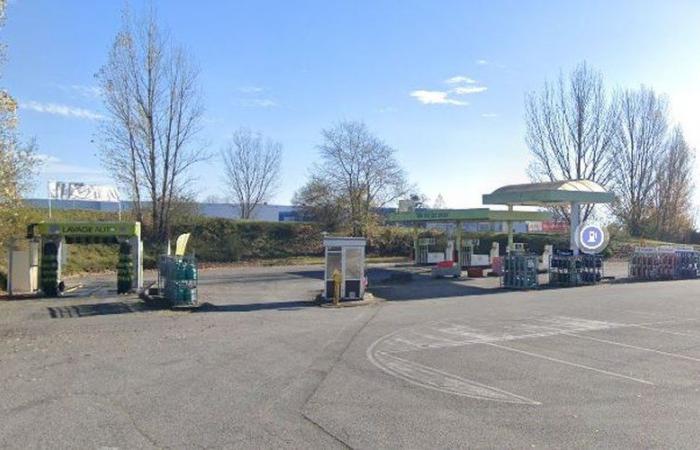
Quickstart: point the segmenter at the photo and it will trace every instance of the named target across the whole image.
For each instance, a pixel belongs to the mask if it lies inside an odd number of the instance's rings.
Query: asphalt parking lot
[[[391,275],[415,270],[382,266],[370,269],[371,288],[380,300],[368,306],[336,309],[320,308],[310,301],[321,288],[321,267],[222,268],[202,271],[199,292],[206,304],[197,312],[149,310],[136,298],[115,296],[111,277],[92,277],[74,298],[0,302],[0,421],[0,446],[4,448],[165,448],[219,447],[250,448],[290,447],[295,448],[592,448],[696,448],[700,438],[700,281],[607,284],[593,287],[517,292],[499,291],[496,280],[431,280],[418,273],[411,282],[396,281]]]

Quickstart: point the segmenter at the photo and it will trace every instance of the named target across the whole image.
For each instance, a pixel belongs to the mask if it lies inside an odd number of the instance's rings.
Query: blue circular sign
[[[579,249],[585,253],[593,254],[601,252],[607,246],[609,237],[605,228],[599,225],[587,224],[582,224],[577,231],[577,242]]]

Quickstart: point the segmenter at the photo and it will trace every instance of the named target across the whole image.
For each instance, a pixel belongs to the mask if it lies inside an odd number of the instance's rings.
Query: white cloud
[[[243,87],[236,88],[238,92],[246,94],[253,94],[263,92],[265,89],[261,87],[251,86],[243,86]]]
[[[457,75],[459,76],[454,76],[445,80],[445,83],[450,84],[475,84],[477,81],[469,77],[465,76]]]
[[[471,86],[467,87],[457,87],[451,90],[450,92],[452,92],[458,95],[467,95],[471,94],[480,93],[486,91],[488,88],[484,86]]]
[[[60,84],[55,84],[58,88],[67,93],[76,94],[81,97],[92,99],[98,99],[102,97],[102,91],[100,87],[96,86],[92,86],[77,84],[66,85]]]
[[[485,59],[479,59],[474,62],[478,65],[487,65],[488,63],[489,62]]]
[[[499,116],[499,114],[495,113],[483,113],[482,112],[481,117],[488,118],[494,118]]]
[[[278,102],[271,98],[266,98],[270,95],[265,93],[269,90],[263,87],[251,86],[244,86],[236,88],[236,91],[242,94],[237,100],[240,105],[246,107],[269,108],[278,106]]]
[[[102,98],[102,91],[100,87],[96,86],[72,85],[71,84],[70,88],[75,91],[81,94],[82,96],[90,98]]]
[[[275,100],[264,98],[252,98],[248,99],[240,99],[240,104],[245,107],[251,107],[270,108],[278,106],[278,104]]]
[[[65,117],[72,117],[91,120],[99,120],[104,119],[103,115],[93,111],[86,109],[62,104],[37,102],[38,101],[28,101],[26,102],[20,102],[20,108],[34,111],[42,113],[57,115]]]
[[[441,91],[419,90],[414,90],[409,95],[415,98],[420,102],[424,104],[447,104],[459,106],[464,106],[469,104],[464,101],[451,98],[448,97],[449,92]]]
[[[447,90],[415,90],[408,94],[424,104],[448,104],[460,106],[469,105],[466,101],[454,98],[454,95],[460,96],[474,94],[483,92],[489,89],[485,86],[477,86],[473,85],[478,81],[464,75],[456,75],[444,80],[444,83],[454,86]]]

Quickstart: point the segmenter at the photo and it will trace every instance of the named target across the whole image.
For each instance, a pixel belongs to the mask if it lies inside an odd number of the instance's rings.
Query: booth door
[[[344,270],[345,275],[344,280],[344,298],[356,299],[362,297],[362,287],[361,285],[364,274],[364,253],[362,248],[354,248],[350,247],[344,249],[345,255],[344,261],[345,265]]]

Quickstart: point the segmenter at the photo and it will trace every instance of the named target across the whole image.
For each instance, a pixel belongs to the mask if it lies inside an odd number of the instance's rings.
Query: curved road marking
[[[642,324],[628,324],[585,319],[573,317],[557,316],[545,318],[533,318],[534,321],[547,324],[546,326],[527,323],[510,324],[493,331],[480,330],[463,323],[452,321],[435,321],[413,327],[399,329],[378,339],[370,345],[366,352],[368,358],[373,364],[384,372],[421,387],[446,393],[477,399],[509,403],[531,405],[541,405],[538,401],[466,378],[439,370],[399,356],[408,353],[434,349],[464,347],[471,345],[486,345],[544,360],[648,385],[655,385],[650,381],[622,374],[511,347],[503,344],[512,341],[561,335],[578,337],[575,333],[638,326]]]
[[[531,405],[540,405],[540,402],[490,386],[411,361],[399,357],[391,354],[379,351],[374,351],[376,345],[381,339],[368,348],[367,355],[370,361],[376,366],[385,372],[411,383],[422,387],[442,392],[471,398],[509,403]]]

